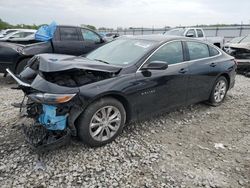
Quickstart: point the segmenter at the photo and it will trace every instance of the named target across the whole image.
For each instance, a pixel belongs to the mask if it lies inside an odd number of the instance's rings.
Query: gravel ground
[[[73,140],[69,145],[42,155],[39,163],[37,155],[25,144],[20,128],[14,124],[18,119],[18,109],[14,109],[10,104],[21,99],[22,92],[10,89],[14,82],[9,78],[4,78],[0,74],[0,187],[230,187],[234,188],[241,187],[250,187],[250,87],[250,79],[242,76],[237,76],[235,88],[230,91],[224,103],[218,107],[210,107],[204,104],[198,104],[184,108],[142,122],[129,124],[120,136],[114,142],[103,147],[94,149],[86,147],[77,140]]]

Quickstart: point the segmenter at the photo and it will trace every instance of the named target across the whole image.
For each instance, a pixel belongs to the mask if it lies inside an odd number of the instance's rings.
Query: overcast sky
[[[28,24],[36,24],[49,23],[53,20],[60,24],[68,24],[72,25],[89,24],[98,27],[102,26],[115,28],[120,27],[153,27],[175,26],[184,25],[209,24],[227,23],[225,24],[241,23],[242,20],[245,24],[250,24],[250,0],[167,0],[21,0],[0,0],[0,18],[10,23],[15,24],[23,23]]]

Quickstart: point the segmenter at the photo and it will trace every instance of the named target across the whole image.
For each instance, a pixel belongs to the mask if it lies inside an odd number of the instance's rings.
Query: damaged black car
[[[237,68],[237,72],[240,74],[247,75],[245,76],[250,76],[250,35],[248,35],[244,37],[237,43],[231,44],[228,48],[226,52],[230,55],[234,56],[238,64]]]
[[[27,67],[18,76],[7,70],[10,74],[19,84],[18,89],[22,89],[25,95],[23,101],[20,105],[26,139],[36,148],[62,145],[73,136],[77,136],[86,144],[92,147],[102,146],[114,140],[121,132],[125,124],[131,121],[151,116],[155,114],[171,110],[178,107],[204,101],[214,106],[220,105],[225,98],[228,90],[234,86],[236,64],[233,57],[228,55],[218,48],[210,44],[193,39],[179,37],[155,35],[156,36],[140,36],[122,37],[99,48],[89,54],[85,57],[64,55],[48,54],[37,55],[30,60]]]

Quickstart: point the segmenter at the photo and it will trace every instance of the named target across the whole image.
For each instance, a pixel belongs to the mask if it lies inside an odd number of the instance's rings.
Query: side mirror
[[[106,42],[105,38],[101,37],[100,40],[99,44],[100,43],[105,43]]]
[[[145,65],[140,69],[142,70],[164,70],[168,68],[168,63],[164,61],[151,61],[151,62]]]
[[[194,37],[194,34],[193,33],[190,33],[186,34],[186,37],[192,37],[190,38]]]

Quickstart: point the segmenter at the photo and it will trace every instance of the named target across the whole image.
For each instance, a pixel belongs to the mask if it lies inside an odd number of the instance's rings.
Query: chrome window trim
[[[185,61],[179,63],[171,64],[168,66],[173,66],[186,63],[194,62],[202,60],[210,59],[221,56],[222,54],[222,53],[218,48],[218,47],[211,46],[211,44],[202,42],[200,41],[195,41],[186,39],[182,39],[180,40],[174,40],[166,42],[158,47],[157,49],[153,51],[149,57],[145,60],[144,61],[139,67],[136,72],[137,74],[137,72],[141,72],[141,70],[140,70],[143,65],[149,60],[151,56],[153,56],[156,52],[157,51],[162,47],[170,43],[175,42],[195,42],[203,44],[205,44],[216,49],[216,50],[220,53],[214,56],[198,59],[193,60]]]

